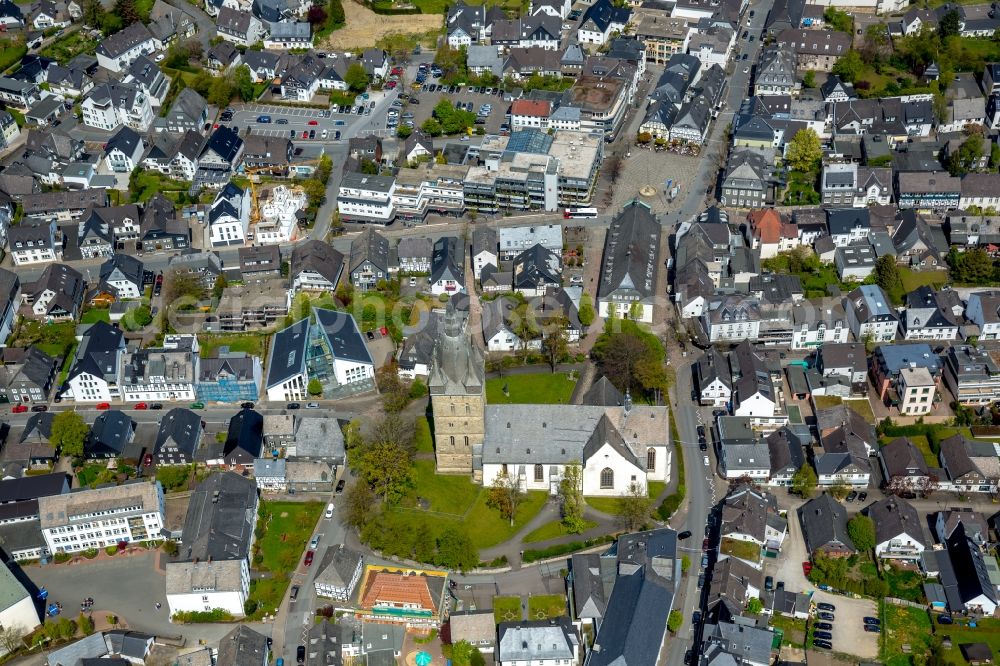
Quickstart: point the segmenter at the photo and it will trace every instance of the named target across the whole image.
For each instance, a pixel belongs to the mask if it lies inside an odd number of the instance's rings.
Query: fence
[[[904,606],[922,610],[926,610],[928,605],[922,604],[902,599],[890,597],[886,597],[885,600],[888,603],[899,606]]]

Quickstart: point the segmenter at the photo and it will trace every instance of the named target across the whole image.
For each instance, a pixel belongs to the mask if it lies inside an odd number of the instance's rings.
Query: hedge
[[[522,561],[528,563],[550,558],[582,550],[605,543],[610,543],[614,541],[616,537],[609,535],[605,535],[583,541],[575,541],[563,544],[556,545],[542,549],[529,549],[523,551]]]
[[[186,612],[180,611],[173,614],[172,621],[183,623],[205,623],[228,622],[234,622],[234,617],[222,608],[216,608],[210,611],[196,611]]]

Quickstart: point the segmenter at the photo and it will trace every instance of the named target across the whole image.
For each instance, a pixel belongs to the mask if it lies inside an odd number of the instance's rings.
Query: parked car
[[[134,405],[134,409],[137,410],[146,410],[149,408],[148,407],[147,403],[143,402],[139,402]]]
[[[849,504],[850,503],[854,502],[858,497],[858,492],[854,491],[852,491],[847,495],[846,500]]]
[[[205,408],[205,403],[200,401],[196,402],[195,402],[190,405],[190,409],[195,410],[200,410]]]
[[[346,484],[345,479],[340,479],[342,480],[339,480],[334,491],[338,494],[342,493]]]
[[[814,638],[813,645],[814,647],[832,650],[832,645],[829,641],[825,640],[815,640]]]
[[[803,574],[807,577],[811,571],[813,565],[808,561],[806,561],[802,563]]]
[[[817,608],[823,611],[834,612],[837,610],[833,604],[822,602],[819,603],[817,603]]]
[[[678,539],[683,540],[688,538],[692,535],[691,531],[686,530],[681,532],[678,535]]]
[[[297,663],[301,664],[304,663],[305,657],[305,645],[298,645],[296,653]]]
[[[315,535],[311,540],[309,546],[310,549],[315,550],[317,547],[320,539],[320,535]]]
[[[881,623],[880,619],[876,617],[867,616],[863,618],[863,623],[866,624],[876,625],[880,625]]]
[[[308,550],[305,556],[304,561],[305,566],[310,566],[313,562],[315,554],[314,550]]]
[[[256,118],[256,122],[259,123],[263,124],[267,124],[271,123],[271,117],[268,115],[261,115]]]
[[[696,625],[700,623],[701,619],[701,611],[699,610],[695,610],[692,616],[692,622]]]
[[[708,456],[704,456],[703,461],[703,462],[705,466],[709,466],[710,465],[710,461]]]
[[[701,567],[706,569],[709,563],[709,558],[707,553],[703,555],[701,561]]]
[[[704,586],[705,580],[705,573],[700,573],[697,582],[697,589],[701,590]]]
[[[250,401],[245,402],[241,403],[241,408],[244,409],[253,409],[255,405],[255,403]]]
[[[291,410],[295,410],[300,409],[301,406],[300,403],[294,402],[286,404],[286,409]]]
[[[36,404],[31,407],[31,412],[45,412],[48,410],[48,406],[44,404]]]
[[[28,412],[28,406],[20,404],[12,407],[11,413],[15,414]]]
[[[153,403],[149,406],[150,410],[162,410],[164,406],[160,403]]]
[[[766,576],[764,582],[765,590],[769,591],[773,590],[773,576]]]
[[[287,125],[288,123],[288,119],[284,118],[278,118],[275,122],[275,124],[280,125]]]
[[[823,620],[826,620],[831,622],[835,621],[835,617],[833,613],[825,612],[819,612],[818,617]]]
[[[301,587],[297,585],[293,585],[291,588],[290,596],[290,600],[294,601],[295,600],[297,599],[298,593]]]
[[[881,628],[879,625],[865,624],[864,627],[864,631],[870,633],[881,633]]]
[[[96,409],[102,411],[110,409],[110,403],[106,402],[103,402],[96,405]]]
[[[710,542],[709,538],[703,538],[702,549],[703,552],[708,550]]]
[[[326,517],[329,518],[333,518],[333,502],[330,502],[330,503],[326,505]]]
[[[815,629],[824,630],[828,631],[833,629],[833,624],[826,622],[817,622],[814,626]]]
[[[858,497],[858,501],[860,502],[864,502],[866,501],[868,496],[867,492],[861,492]]]
[[[705,425],[700,425],[698,426],[697,427],[697,432],[698,436],[704,438],[706,435],[706,430],[704,426]]]

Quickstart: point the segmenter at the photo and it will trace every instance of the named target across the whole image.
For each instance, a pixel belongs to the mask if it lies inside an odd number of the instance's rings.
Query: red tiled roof
[[[520,99],[513,102],[510,115],[515,116],[548,117],[550,114],[550,102],[542,100],[530,100]]]
[[[425,610],[429,610],[436,613],[438,609],[428,586],[426,576],[415,574],[404,575],[400,573],[385,571],[372,571],[369,576],[366,587],[361,598],[361,606],[366,609],[370,609],[378,605],[388,605],[395,606],[410,605]]]
[[[754,235],[761,243],[768,244],[778,243],[781,238],[795,238],[797,234],[797,226],[793,223],[787,223],[783,221],[780,214],[772,208],[751,211],[748,215]]]

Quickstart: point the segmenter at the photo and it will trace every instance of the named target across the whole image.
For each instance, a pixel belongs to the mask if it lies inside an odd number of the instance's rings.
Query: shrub
[[[98,549],[94,548],[88,548],[83,552],[83,556],[88,559],[94,559],[99,553]]]
[[[244,611],[245,615],[249,616],[253,615],[256,611],[258,607],[258,602],[254,599],[246,599],[244,606]]]
[[[181,623],[205,623],[228,622],[233,622],[234,618],[231,614],[220,608],[216,608],[210,611],[196,611],[184,612],[180,611],[173,614],[172,620]]]
[[[68,553],[60,552],[53,555],[53,561],[56,563],[63,563],[68,561],[73,557]]]
[[[167,540],[162,543],[162,548],[169,556],[174,557],[178,554],[179,550],[179,546],[177,542],[172,540]]]
[[[109,555],[114,556],[117,552],[117,547],[116,545],[112,545],[105,548],[105,552]]]
[[[609,534],[583,541],[575,541],[563,544],[559,544],[543,549],[529,549],[524,551],[522,561],[528,563],[558,556],[589,548],[598,545],[612,542],[615,538]]]

